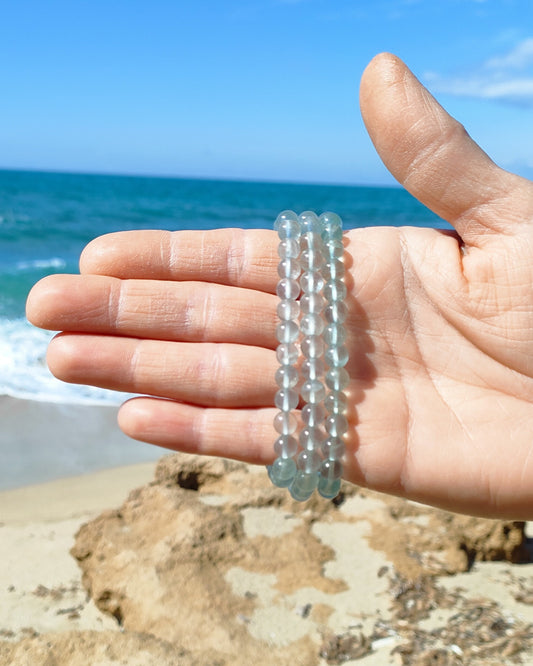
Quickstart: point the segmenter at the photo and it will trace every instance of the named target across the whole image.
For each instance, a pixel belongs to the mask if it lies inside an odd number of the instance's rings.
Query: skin
[[[350,399],[345,478],[353,483],[456,511],[479,515],[531,519],[533,513],[533,183],[499,169],[396,57],[382,53],[369,64],[361,81],[360,100],[364,122],[380,156],[399,182],[424,204],[452,224],[457,233],[411,227],[358,229],[345,233],[349,317]],[[118,424],[128,436],[172,449],[228,457],[263,465],[273,460],[276,326],[277,238],[274,231],[223,229],[214,231],[135,231],[101,236],[87,246],[80,260],[81,275],[53,275],[39,282],[28,296],[27,315],[37,327],[64,331],[51,342],[47,359],[52,372],[62,380],[145,394],[122,405]]]

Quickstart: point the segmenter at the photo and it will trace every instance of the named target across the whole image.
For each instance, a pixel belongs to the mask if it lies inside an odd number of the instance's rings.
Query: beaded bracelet
[[[345,367],[349,354],[343,343],[346,336],[343,324],[346,317],[343,252],[341,219],[333,213],[325,213],[318,217],[313,212],[305,212],[298,216],[293,211],[285,211],[278,216],[274,227],[280,238],[277,293],[279,297],[277,336],[277,359],[280,364],[275,377],[278,388],[274,401],[279,410],[274,419],[274,426],[279,435],[274,445],[277,458],[267,469],[271,480],[277,487],[287,487],[295,500],[304,501],[310,498],[316,488],[324,498],[333,498],[338,494],[342,478],[343,437],[349,427],[345,413],[347,400],[344,391],[350,379]],[[298,422],[295,413],[301,398],[302,403],[301,418],[304,426],[295,438]],[[303,359],[300,363],[301,381],[297,366],[300,360],[298,342]]]

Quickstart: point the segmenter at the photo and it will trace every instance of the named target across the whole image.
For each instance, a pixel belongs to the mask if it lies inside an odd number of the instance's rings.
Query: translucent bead
[[[291,458],[297,453],[298,449],[298,442],[295,437],[288,435],[282,435],[274,442],[274,450],[278,457],[285,458]]]
[[[346,320],[347,314],[347,308],[344,302],[340,301],[337,301],[326,306],[324,313],[325,318],[328,323],[342,323]]]
[[[307,474],[306,472],[301,471],[297,471],[293,481],[289,488],[292,498],[298,501],[305,501],[311,497],[318,484],[319,477],[318,473]]]
[[[345,445],[341,438],[337,437],[328,437],[323,443],[321,448],[325,458],[332,460],[341,460],[345,452]]]
[[[320,215],[319,220],[322,226],[322,233],[326,235],[328,238],[332,238],[333,233],[339,230],[342,232],[342,221],[340,217],[335,213],[327,211]]]
[[[305,271],[315,271],[320,270],[324,263],[324,256],[321,248],[312,247],[303,251],[301,254],[300,260],[301,268]]]
[[[278,265],[278,276],[281,278],[287,278],[297,280],[301,272],[301,267],[300,263],[297,259],[289,258],[285,258],[280,261]]]
[[[292,388],[297,384],[298,380],[298,373],[295,367],[291,365],[284,365],[276,370],[275,377],[276,384],[281,388]]]
[[[300,235],[300,226],[297,215],[292,211],[284,211],[279,214],[274,224],[274,228],[278,233],[280,239],[293,238],[298,238]]]
[[[299,215],[298,221],[300,225],[302,235],[303,235],[309,232],[317,234],[321,234],[323,228],[323,224],[319,220],[317,216],[314,212],[310,211],[305,211]]]
[[[346,331],[343,325],[336,324],[329,324],[324,331],[324,340],[327,346],[336,346],[341,345],[345,342],[346,338]]]
[[[338,280],[335,280],[326,282],[323,288],[323,294],[326,299],[331,302],[334,301],[341,301],[345,299],[347,292],[346,285],[342,282]]]
[[[283,343],[277,346],[276,355],[277,359],[280,365],[294,365],[298,361],[299,355],[299,350],[295,343]]]
[[[298,301],[290,299],[285,299],[279,301],[277,308],[277,312],[279,319],[284,320],[296,320],[299,315],[299,305]]]
[[[337,460],[332,460],[328,459],[323,462],[320,471],[320,475],[324,478],[329,480],[340,479],[342,476],[343,470],[342,463]]]
[[[291,458],[277,458],[272,465],[267,468],[270,479],[275,486],[280,487],[289,487],[292,483],[297,472],[296,462]]]
[[[295,415],[291,413],[287,412],[278,412],[274,418],[274,427],[279,434],[284,435],[290,435],[295,432],[297,427],[297,423]]]
[[[325,426],[326,430],[331,436],[338,437],[342,437],[348,430],[348,422],[346,418],[343,414],[332,414],[326,419]]]
[[[293,321],[282,321],[277,325],[276,330],[276,336],[278,341],[282,343],[294,343],[298,339],[299,335],[299,328],[297,323]]]
[[[306,336],[301,343],[301,350],[303,355],[308,359],[321,357],[324,351],[324,342],[321,336]]]
[[[349,375],[345,368],[341,367],[333,367],[327,372],[325,377],[326,385],[333,391],[341,391],[349,385],[350,379]]]
[[[306,314],[301,318],[300,323],[300,330],[303,335],[321,335],[324,330],[324,321],[320,315],[316,314]]]
[[[333,240],[327,243],[327,255],[328,259],[342,259],[344,254],[344,246],[342,240]]]
[[[301,297],[299,303],[302,314],[316,314],[321,312],[325,304],[325,300],[320,293],[304,293]]]
[[[344,414],[347,409],[347,397],[343,392],[339,391],[331,391],[326,397],[324,401],[324,405],[328,412],[332,414]]]
[[[316,451],[309,450],[305,450],[298,455],[297,464],[298,469],[308,473],[318,472],[321,467],[322,463],[322,458],[320,454]]]
[[[321,273],[307,271],[302,274],[300,280],[301,289],[305,293],[319,293],[322,289],[324,285],[324,280],[320,274]]]
[[[283,278],[278,282],[276,291],[279,298],[283,300],[297,299],[300,293],[300,287],[297,280],[295,280],[288,278]]]
[[[302,408],[301,413],[302,419],[304,423],[311,428],[316,428],[320,426],[323,422],[325,418],[326,414],[324,407],[321,403],[316,404],[307,404]],[[303,433],[305,429],[301,432]]]
[[[345,274],[345,268],[344,264],[341,260],[333,258],[325,263],[324,268],[324,274],[327,280],[338,280],[343,278]]]
[[[297,239],[292,238],[290,239],[285,239],[280,242],[278,246],[278,254],[281,259],[298,259],[300,252],[300,245]]]
[[[339,494],[341,486],[341,479],[329,480],[321,476],[320,476],[318,484],[318,491],[320,495],[326,499],[333,499]]]
[[[302,364],[301,369],[301,373],[304,379],[320,379],[324,375],[325,369],[325,365],[324,361],[320,358],[314,358],[310,359],[306,359]]]
[[[343,346],[338,347],[332,347],[326,350],[324,356],[327,364],[331,367],[342,367],[346,365],[349,359],[349,355],[347,349]]]
[[[323,383],[317,380],[308,380],[302,385],[300,393],[302,397],[305,402],[315,404],[320,402],[324,399],[326,391]]]
[[[325,440],[325,436],[323,432],[317,427],[305,427],[301,432],[299,438],[299,442],[303,449],[308,450],[320,450]]]
[[[277,390],[275,397],[275,406],[279,409],[283,411],[289,411],[294,410],[298,406],[299,398],[297,391],[293,389],[283,389],[285,388]]]

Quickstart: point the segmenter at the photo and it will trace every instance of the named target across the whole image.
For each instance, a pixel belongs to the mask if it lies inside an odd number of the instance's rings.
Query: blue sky
[[[0,167],[315,182],[386,184],[393,182],[373,150],[360,117],[357,98],[360,75],[373,55],[385,49],[399,55],[500,166],[533,177],[533,2],[526,0],[67,0],[5,0],[0,3],[0,91]]]

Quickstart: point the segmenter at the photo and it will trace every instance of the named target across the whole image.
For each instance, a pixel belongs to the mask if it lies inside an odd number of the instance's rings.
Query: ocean
[[[46,347],[53,334],[36,329],[24,317],[26,295],[33,284],[45,275],[61,272],[77,273],[79,255],[85,244],[96,236],[119,230],[156,228],[172,230],[192,228],[209,229],[220,227],[270,228],[278,213],[284,209],[325,211],[332,210],[342,217],[346,228],[379,225],[447,226],[401,188],[220,181],[177,178],[140,177],[18,171],[0,171],[0,395],[41,401],[72,404],[120,404],[123,395],[90,387],[66,385],[52,377],[45,364]]]

